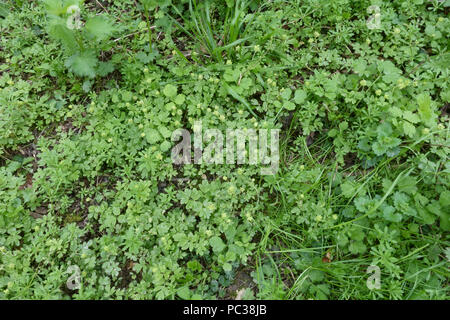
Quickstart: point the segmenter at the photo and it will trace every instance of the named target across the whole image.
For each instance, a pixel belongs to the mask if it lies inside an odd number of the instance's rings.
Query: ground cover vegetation
[[[35,1],[11,0],[0,3],[0,299],[224,299],[448,299],[450,206],[449,117],[449,1],[405,0],[392,1],[346,0],[239,0],[233,1],[167,0],[99,1],[57,0]],[[261,175],[259,165],[174,165],[171,160],[172,132],[180,127],[191,130],[196,119],[211,128],[280,129],[280,165],[276,175]],[[379,267],[379,289],[367,285],[368,266]],[[72,290],[66,282],[75,275],[81,282]],[[378,28],[368,28],[368,19],[379,23]]]

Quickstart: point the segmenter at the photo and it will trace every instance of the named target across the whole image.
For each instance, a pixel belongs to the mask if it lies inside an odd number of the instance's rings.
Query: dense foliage
[[[0,4],[0,299],[204,299],[243,297],[253,299],[448,299],[450,248],[449,86],[449,1],[406,0],[390,1],[348,0],[237,1],[151,0],[140,1],[12,0]],[[277,175],[260,175],[258,165],[173,165],[171,158],[171,133],[178,128],[192,129],[195,120],[202,120],[204,128],[280,128],[280,167]],[[371,290],[366,284],[369,264],[381,269],[381,289]],[[380,28],[367,28],[368,6],[380,6]],[[81,272],[81,287],[72,290],[66,286],[76,265]]]

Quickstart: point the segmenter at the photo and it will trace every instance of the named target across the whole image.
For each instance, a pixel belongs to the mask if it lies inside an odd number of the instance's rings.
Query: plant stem
[[[149,45],[150,49],[150,53],[152,53],[152,33],[150,24],[148,8],[144,7],[145,14],[146,18],[147,27],[148,29]]]

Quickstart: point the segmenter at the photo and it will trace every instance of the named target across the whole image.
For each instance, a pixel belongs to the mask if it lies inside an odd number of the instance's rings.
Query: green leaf
[[[406,111],[404,112],[403,113],[403,118],[408,121],[414,124],[418,123],[420,122],[420,118],[417,114],[413,113],[410,111]]]
[[[432,119],[433,113],[431,107],[432,100],[428,93],[423,93],[419,95],[418,95],[416,99],[418,104],[418,112],[420,117],[422,121],[426,124]]]
[[[168,84],[164,87],[163,91],[164,95],[169,98],[175,97],[177,93],[177,89],[174,85],[170,84]]]
[[[360,254],[364,253],[367,249],[366,245],[361,241],[354,241],[349,245],[349,249],[351,253],[356,254]]]
[[[108,61],[107,62],[99,61],[97,69],[97,74],[102,77],[114,71],[114,65],[112,62]]]
[[[294,100],[296,104],[302,104],[306,99],[307,95],[305,91],[300,89],[297,89],[294,96]]]
[[[149,129],[144,133],[146,133],[146,137],[147,141],[151,144],[154,144],[160,141],[161,139],[161,137],[158,131],[159,130],[153,129]]]
[[[351,198],[354,194],[356,190],[355,184],[349,181],[347,181],[341,185],[341,188],[343,196],[347,198]]]
[[[171,4],[171,0],[141,0],[142,5],[148,10],[153,10],[157,8],[155,7],[165,7]]]
[[[223,266],[224,271],[229,272],[232,270],[232,265],[229,263],[224,263]]]
[[[413,195],[414,194],[417,192],[417,179],[411,176],[405,176],[398,180],[398,189],[402,191]]]
[[[393,222],[399,222],[403,219],[402,218],[401,214],[395,213],[395,208],[391,206],[386,206],[383,210],[383,217],[387,220]]]
[[[174,102],[178,105],[182,105],[185,101],[185,95],[183,94],[178,94],[174,100]]]
[[[10,11],[8,6],[4,3],[0,3],[0,17],[6,17],[8,16]]]
[[[231,69],[227,69],[224,74],[224,80],[228,82],[237,82],[240,76],[240,70],[236,69],[236,70]]]
[[[295,104],[289,101],[285,101],[283,105],[283,108],[290,111],[295,110],[296,106]]]
[[[410,123],[405,121],[404,123],[403,121],[403,129],[406,135],[407,135],[412,138],[415,134],[416,133],[416,129],[414,125]]]
[[[189,300],[191,297],[191,292],[187,286],[183,287],[182,287],[177,290],[177,294],[181,299],[185,300]]]
[[[96,74],[96,68],[98,61],[94,54],[89,51],[81,52],[71,56],[66,60],[65,65],[70,71],[79,76],[85,76],[90,78],[94,78]]]
[[[450,191],[448,190],[446,190],[441,193],[439,200],[440,205],[445,208],[446,207],[450,206]]]
[[[85,25],[85,29],[89,34],[90,36],[99,39],[97,40],[102,40],[106,39],[111,35],[114,30],[112,23],[105,17],[103,16],[96,16],[87,20]]]
[[[225,248],[225,245],[221,238],[217,236],[214,236],[209,240],[210,244],[211,245],[214,252],[219,253]]]
[[[289,88],[285,89],[281,92],[281,97],[285,100],[289,100],[291,96],[292,92],[293,91]]]
[[[171,147],[171,143],[167,141],[164,141],[160,146],[161,151],[164,152],[168,151]]]
[[[68,54],[74,53],[80,49],[74,35],[74,32],[66,27],[62,20],[58,19],[50,23],[48,30],[50,37],[56,40],[61,42],[62,46],[66,49]]]

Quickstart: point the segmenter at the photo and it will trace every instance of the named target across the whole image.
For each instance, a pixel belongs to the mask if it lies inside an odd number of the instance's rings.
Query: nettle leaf
[[[85,29],[88,33],[90,37],[97,38],[98,40],[102,40],[106,39],[111,35],[114,30],[112,23],[105,17],[103,16],[97,16],[90,18],[86,21],[85,28]]]
[[[86,52],[81,52],[73,55],[66,60],[65,65],[70,71],[79,76],[85,76],[90,78],[94,78],[96,74],[96,67],[98,63],[98,60],[93,52],[89,51],[84,51]]]

